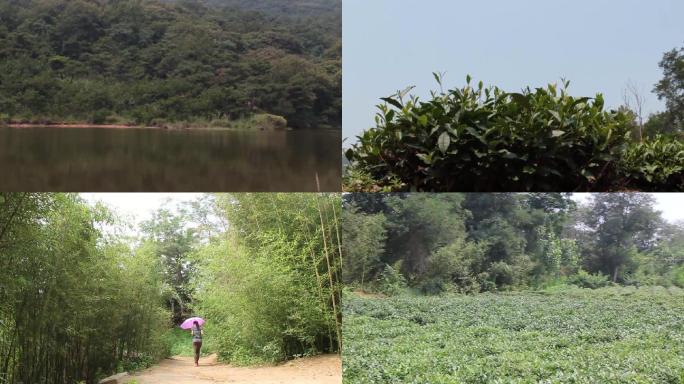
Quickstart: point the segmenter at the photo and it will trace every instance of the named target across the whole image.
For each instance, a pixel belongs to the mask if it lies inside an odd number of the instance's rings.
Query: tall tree
[[[348,206],[343,210],[341,223],[344,233],[342,250],[343,256],[343,282],[350,283],[358,280],[362,286],[376,277],[375,275],[382,266],[381,258],[384,253],[387,234],[387,220],[383,213],[367,214],[359,210],[354,204]]]
[[[434,195],[418,193],[414,194],[390,196],[386,200],[389,210],[388,217],[388,250],[394,260],[387,260],[393,262],[400,259],[402,270],[410,279],[414,279],[426,272],[430,256],[436,249],[449,243],[455,233],[462,233],[464,229],[463,218],[465,214],[461,206],[463,199],[463,194],[444,194]]]
[[[137,0],[104,1],[82,0],[30,0],[1,2],[0,9],[0,120],[77,120],[99,123],[111,121],[145,124],[180,121],[214,122],[228,125],[235,120],[265,113],[284,116],[294,128],[339,128],[341,118],[341,59],[332,53],[341,41],[341,1],[318,0],[302,2],[256,1],[208,2],[196,0],[181,1]]]
[[[673,49],[665,54],[659,64],[663,71],[663,77],[655,86],[654,90],[660,100],[665,100],[667,109],[666,114],[666,121],[671,127],[671,131],[681,131],[684,123],[684,47]]]
[[[147,241],[151,242],[154,247],[154,251],[161,263],[165,280],[167,284],[168,302],[175,321],[179,322],[187,314],[186,307],[192,300],[192,290],[190,284],[190,278],[195,267],[189,256],[194,249],[196,241],[196,230],[187,226],[187,213],[183,210],[176,212],[163,208],[154,213],[153,217],[141,224],[141,229]]]
[[[662,220],[654,207],[655,200],[652,195],[639,193],[606,193],[604,194],[593,194],[582,223],[589,235],[592,254],[586,255],[590,268],[612,276],[612,281],[617,282],[620,278],[620,274],[629,264],[635,251],[647,251],[655,245],[655,234]]]
[[[535,228],[529,225],[530,218],[528,213],[523,209],[521,195],[505,193],[472,193],[465,196],[464,208],[471,212],[471,216],[466,222],[469,238],[477,242],[486,242],[487,247],[483,261],[486,269],[491,269],[491,277],[497,286],[518,284],[523,281],[532,267],[530,256],[526,253],[528,232]]]

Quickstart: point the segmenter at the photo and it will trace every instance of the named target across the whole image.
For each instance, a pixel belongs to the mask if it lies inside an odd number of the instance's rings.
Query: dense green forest
[[[587,288],[597,288],[614,284],[638,286],[655,285],[684,287],[684,225],[666,222],[654,207],[654,196],[642,193],[592,194],[585,203],[578,205],[568,193],[406,194],[357,194],[345,194],[345,207],[342,219],[344,257],[343,282],[392,295],[410,288],[432,294],[446,292],[472,293],[526,289],[562,285],[574,285]]]
[[[337,0],[287,1],[115,0],[32,0],[28,1],[5,1],[0,4],[0,122],[76,122],[163,125],[176,123],[226,127],[250,125],[254,117],[274,115],[285,119],[292,128],[339,128],[341,124],[341,2]]]
[[[198,315],[207,318],[205,351],[216,352],[220,359],[238,364],[281,361],[296,356],[340,351],[340,219],[340,195],[293,194],[209,195],[191,203],[161,209],[138,228],[102,204],[91,205],[75,194],[1,193],[0,198],[0,381],[4,383],[92,383],[114,372],[145,367],[178,350],[178,343],[190,345],[173,327],[187,316]]]
[[[660,63],[664,78],[655,85],[653,92],[666,103],[666,111],[643,117],[644,96],[632,86],[625,91],[624,104],[615,110],[606,110],[603,96],[599,94],[593,97],[572,97],[568,91],[569,81],[540,88],[511,92],[495,87],[486,87],[481,81],[474,85],[469,75],[465,87],[446,90],[442,87],[442,74],[434,74],[440,88],[427,102],[410,95],[411,87],[383,100],[376,118],[376,127],[363,132],[346,152],[346,157],[350,162],[345,171],[345,189],[351,191],[470,191],[474,192],[577,191],[622,191],[626,190],[659,191],[684,190],[684,64],[684,47],[666,53]]]

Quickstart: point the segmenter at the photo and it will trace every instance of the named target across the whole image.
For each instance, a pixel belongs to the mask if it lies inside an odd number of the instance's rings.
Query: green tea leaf
[[[528,98],[522,94],[518,93],[509,93],[511,94],[507,94],[510,96],[514,103],[524,108],[529,108],[530,104]]]
[[[416,156],[427,165],[431,165],[433,160],[431,155],[429,154],[424,154],[420,153],[416,155]]]
[[[380,99],[391,105],[397,108],[402,109],[403,107],[403,105],[398,101],[390,97],[385,97]]]
[[[443,132],[438,139],[438,145],[440,150],[443,154],[447,152],[449,146],[451,141],[449,134],[447,132]]]
[[[428,122],[428,116],[426,115],[420,115],[422,116],[418,116],[417,120],[419,125],[423,126],[427,126]]]

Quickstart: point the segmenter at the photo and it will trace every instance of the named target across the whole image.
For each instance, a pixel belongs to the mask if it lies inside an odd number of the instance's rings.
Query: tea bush
[[[378,281],[378,291],[386,295],[396,295],[404,291],[407,287],[407,283],[405,279],[397,269],[389,265],[386,265]]]
[[[569,277],[567,282],[582,288],[587,288],[594,289],[608,286],[612,283],[607,276],[600,273],[592,274],[580,269],[577,274]]]
[[[684,290],[673,288],[614,288],[591,290],[577,288],[543,294],[527,292],[467,296],[364,298],[349,294],[343,299],[343,337],[345,341],[343,375],[345,384],[389,383],[645,383],[680,383],[684,381],[684,321],[681,314],[684,310]]]
[[[659,135],[652,139],[643,143],[636,143],[632,145],[624,152],[622,160],[622,172],[629,181],[631,186],[644,190],[684,190],[684,143],[672,137]]]
[[[376,117],[376,127],[364,132],[345,154],[350,161],[345,180],[345,189],[353,191],[384,188],[390,180],[394,190],[443,191],[598,191],[622,189],[638,186],[654,189],[676,186],[682,187],[682,144],[675,140],[662,138],[640,144],[631,143],[633,116],[624,110],[605,111],[603,96],[599,94],[592,98],[570,96],[567,91],[570,82],[564,81],[560,89],[554,84],[533,90],[528,87],[520,93],[508,93],[496,87],[485,88],[482,82],[473,87],[469,76],[465,87],[434,93],[429,101],[421,101],[415,96],[407,97],[409,89],[383,99]],[[434,75],[440,84],[442,77]]]

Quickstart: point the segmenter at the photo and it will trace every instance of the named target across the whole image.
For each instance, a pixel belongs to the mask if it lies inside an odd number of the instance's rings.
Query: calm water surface
[[[218,130],[111,129],[101,128],[86,129],[68,128],[0,128],[0,191],[189,191],[201,192],[214,191],[316,191],[316,173],[319,179],[321,191],[341,191],[341,166],[340,161],[341,131],[313,131],[253,132]]]

